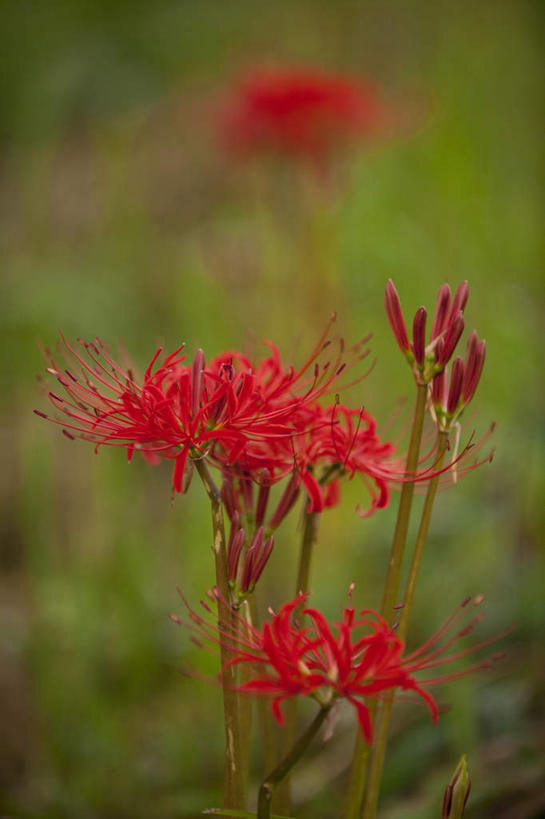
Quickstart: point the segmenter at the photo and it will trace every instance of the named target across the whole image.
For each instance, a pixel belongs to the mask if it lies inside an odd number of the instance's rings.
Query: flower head
[[[340,146],[363,138],[375,132],[383,120],[383,105],[371,83],[306,68],[257,68],[242,77],[226,102],[220,122],[223,140],[231,152],[248,155],[267,152],[320,161]]]
[[[367,742],[372,742],[372,727],[368,702],[386,692],[398,689],[415,692],[425,701],[435,722],[439,717],[438,707],[427,687],[488,667],[503,655],[498,654],[469,668],[421,679],[420,675],[462,658],[496,641],[499,636],[464,649],[453,648],[459,639],[470,633],[481,618],[471,610],[482,602],[482,596],[465,600],[430,639],[417,650],[407,653],[403,642],[388,623],[376,612],[365,608],[357,614],[351,603],[342,612],[340,621],[330,624],[318,609],[305,607],[309,594],[302,594],[282,606],[261,629],[254,628],[241,618],[238,633],[232,633],[191,609],[187,603],[189,622],[170,615],[176,623],[189,627],[198,636],[200,645],[204,642],[227,646],[231,655],[228,666],[245,666],[245,681],[239,685],[239,691],[272,697],[273,714],[279,723],[284,722],[281,706],[284,701],[299,695],[311,697],[324,706],[337,699],[345,699],[356,709],[359,725]],[[206,602],[201,603],[208,614],[213,613]]]
[[[37,409],[36,414],[58,423],[69,438],[80,437],[96,444],[126,447],[129,461],[138,450],[150,461],[157,462],[160,457],[174,461],[173,487],[176,492],[182,491],[188,460],[206,457],[223,468],[229,468],[244,456],[255,462],[260,459],[265,442],[269,451],[268,465],[272,472],[279,471],[272,455],[274,442],[290,441],[297,432],[293,419],[301,407],[329,393],[347,368],[342,340],[332,358],[326,351],[332,343],[328,336],[331,322],[302,367],[284,367],[277,349],[271,344],[271,353],[255,366],[245,355],[235,352],[224,353],[207,363],[202,349],[197,351],[192,362],[188,363],[182,347],[161,358],[162,350],[156,352],[142,378],[136,377],[131,369],[118,365],[98,338],[91,342],[80,340],[76,347],[63,338],[62,352],[68,366],[62,366],[50,353],[48,371],[63,388],[66,398],[51,390],[48,397],[56,412],[51,418]]]

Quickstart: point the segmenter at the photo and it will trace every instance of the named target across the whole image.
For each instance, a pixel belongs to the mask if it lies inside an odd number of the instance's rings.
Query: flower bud
[[[419,365],[423,365],[425,354],[425,336],[427,313],[424,307],[420,307],[416,312],[413,323],[413,339],[412,350],[416,361]]]
[[[468,770],[466,757],[465,753],[461,758],[451,780],[448,785],[444,797],[443,804],[442,819],[462,819],[469,796],[471,785],[471,781]]]
[[[459,356],[453,361],[447,404],[447,411],[449,415],[453,415],[456,411],[458,407],[461,395],[464,375],[464,365],[462,360]]]
[[[462,312],[458,311],[450,322],[445,332],[444,343],[438,363],[443,366],[449,361],[454,351],[463,332],[464,326],[464,320]]]
[[[432,341],[440,335],[445,327],[446,319],[450,303],[451,295],[450,287],[446,283],[441,286],[438,293],[431,334],[430,341]]]
[[[410,351],[409,341],[402,310],[398,294],[392,280],[390,278],[386,284],[385,295],[385,305],[388,318],[398,344],[401,350],[405,353]]]

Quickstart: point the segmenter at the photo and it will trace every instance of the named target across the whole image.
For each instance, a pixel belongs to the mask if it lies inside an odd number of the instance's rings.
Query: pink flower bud
[[[410,348],[408,336],[405,323],[399,298],[397,291],[391,279],[389,279],[386,285],[385,292],[385,304],[387,315],[395,337],[400,348],[405,353],[409,352]]]
[[[431,342],[440,335],[444,328],[446,323],[446,319],[450,303],[451,293],[449,285],[445,283],[441,287],[438,293],[432,328],[430,339]]]
[[[453,319],[460,310],[463,314],[469,295],[469,289],[467,280],[460,284],[453,299],[447,322],[452,323]]]
[[[268,528],[272,530],[276,529],[292,508],[296,501],[299,493],[300,481],[298,474],[294,473],[290,479],[273,515],[268,524]]]
[[[458,357],[453,361],[447,404],[447,411],[449,415],[453,415],[458,407],[462,390],[463,379],[464,377],[464,366],[462,358]]]
[[[464,326],[464,320],[462,312],[459,311],[449,325],[446,331],[444,339],[444,345],[441,352],[441,356],[438,362],[439,364],[444,366],[450,359],[454,351],[463,332]]]
[[[240,556],[245,540],[245,533],[243,529],[238,529],[231,539],[230,536],[227,557],[227,567],[229,580],[234,582],[237,576]],[[233,534],[234,527],[232,527],[231,534]]]
[[[416,360],[419,365],[423,364],[425,355],[425,336],[427,313],[426,309],[422,306],[416,312],[413,323],[413,339],[412,350]]]
[[[477,388],[483,370],[486,353],[486,344],[484,340],[477,343],[477,334],[473,333],[468,344],[463,387],[463,398],[464,404],[468,403],[473,397]]]
[[[263,524],[266,512],[271,487],[268,483],[260,486],[257,500],[255,521],[257,526],[261,526]]]
[[[448,371],[445,367],[440,373],[433,378],[432,385],[432,401],[434,406],[444,408],[445,406],[448,393]]]

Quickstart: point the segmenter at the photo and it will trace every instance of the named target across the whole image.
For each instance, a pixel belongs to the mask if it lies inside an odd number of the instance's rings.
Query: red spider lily
[[[234,153],[247,155],[268,152],[294,157],[321,160],[338,147],[373,134],[383,125],[384,107],[370,82],[329,74],[321,70],[280,68],[257,68],[242,78],[225,104],[220,117],[221,136],[228,149]]]
[[[299,408],[292,418],[295,433],[292,439],[266,441],[252,448],[251,453],[243,457],[234,471],[225,470],[222,494],[229,516],[236,512],[253,518],[261,526],[265,519],[271,485],[288,476],[289,480],[277,506],[267,524],[269,530],[275,529],[294,505],[302,487],[306,490],[309,500],[307,512],[320,512],[327,508],[338,504],[340,497],[340,479],[347,476],[349,480],[358,473],[367,484],[371,497],[370,514],[389,503],[388,481],[401,475],[401,462],[393,458],[394,448],[392,444],[381,442],[376,432],[377,424],[370,414],[363,410],[354,410],[338,405],[325,409],[317,404],[305,405]],[[256,483],[258,487],[257,497],[253,494]]]
[[[475,457],[489,436],[476,443],[471,439],[459,452],[457,446],[448,466],[436,467],[436,441],[423,456],[415,473],[407,474],[404,469],[405,455],[396,454],[394,444],[379,440],[376,421],[366,410],[349,408],[339,404],[326,408],[316,404],[305,404],[294,413],[292,421],[296,431],[292,439],[269,439],[252,446],[232,469],[224,469],[222,495],[228,515],[232,520],[234,514],[244,515],[261,527],[267,519],[266,528],[269,532],[275,530],[293,507],[303,488],[308,496],[307,513],[320,512],[339,503],[342,480],[360,476],[370,494],[371,502],[367,509],[356,508],[360,517],[367,517],[388,505],[391,487],[407,482],[424,484],[437,475],[444,476],[442,483],[452,482],[452,475],[458,478],[490,459],[490,454],[480,461]],[[266,518],[271,486],[284,478],[288,480],[272,516]]]
[[[452,356],[464,329],[463,311],[467,302],[469,292],[467,282],[461,283],[452,299],[449,285],[443,284],[439,291],[428,345],[425,340],[426,332],[427,310],[423,307],[418,308],[413,321],[413,342],[409,340],[401,305],[396,288],[391,279],[387,283],[385,293],[385,305],[388,318],[398,344],[413,370],[417,383],[429,383],[436,375],[442,371]]]
[[[240,617],[236,633],[214,623],[192,610],[184,599],[190,618],[187,622],[171,614],[173,621],[190,628],[197,636],[197,644],[227,645],[232,656],[227,665],[245,665],[245,681],[238,687],[239,691],[272,697],[272,711],[278,723],[283,723],[282,702],[298,695],[313,697],[323,706],[337,699],[346,699],[356,710],[360,727],[367,742],[372,742],[372,729],[368,701],[395,689],[414,692],[424,699],[435,723],[439,715],[438,706],[426,687],[463,676],[488,667],[503,655],[499,654],[465,669],[423,679],[415,676],[458,660],[497,641],[503,634],[468,648],[453,648],[460,638],[470,633],[482,618],[471,613],[471,609],[482,602],[482,596],[466,599],[427,642],[415,651],[405,653],[405,645],[382,617],[372,610],[364,609],[357,614],[351,604],[343,610],[341,621],[330,625],[324,615],[315,608],[303,608],[309,594],[302,594],[282,606],[260,630],[253,627]],[[207,603],[201,601],[205,611],[213,613]],[[214,589],[215,597],[219,600],[219,593]]]
[[[360,345],[356,345],[352,363],[343,360],[344,347],[341,339],[334,358],[328,358],[324,352],[332,343],[327,338],[331,322],[301,369],[283,367],[277,349],[255,367],[240,353],[225,353],[206,365],[203,350],[197,351],[192,365],[187,365],[181,347],[160,361],[161,349],[156,352],[142,379],[136,379],[131,371],[115,362],[99,339],[89,343],[80,340],[81,352],[63,337],[64,355],[70,363],[67,368],[60,367],[49,354],[49,371],[63,388],[67,398],[50,391],[49,397],[59,416],[48,419],[60,425],[68,437],[78,436],[96,444],[126,447],[130,461],[136,449],[154,462],[160,457],[174,460],[173,489],[181,492],[188,458],[215,457],[215,450],[222,451],[218,463],[231,465],[258,442],[290,439],[296,433],[291,419],[300,406],[328,393],[337,383],[342,372],[363,356]],[[37,415],[48,418],[43,412],[36,410]]]

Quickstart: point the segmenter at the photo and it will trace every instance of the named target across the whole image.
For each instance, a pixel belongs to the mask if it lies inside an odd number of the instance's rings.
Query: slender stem
[[[404,607],[401,614],[398,632],[398,636],[405,642],[415,589],[425,543],[429,529],[433,506],[438,487],[440,475],[435,475],[429,482],[423,508],[414,552],[404,595]],[[448,445],[448,432],[440,431],[439,436],[436,464],[437,471],[441,468]]]
[[[383,768],[387,745],[390,720],[394,699],[393,691],[382,704],[376,726],[376,739],[369,771],[369,780],[363,814],[363,819],[373,819],[376,814]],[[421,517],[415,547],[404,597],[404,605],[401,616],[398,634],[401,640],[405,640],[418,575],[424,546],[428,532],[440,475],[435,475],[429,482]],[[448,444],[448,433],[440,431],[437,452],[436,469],[440,469]]]
[[[270,770],[274,764],[277,758],[277,752],[273,727],[271,717],[270,702],[264,697],[258,697],[257,702],[259,721],[263,746],[263,751],[265,771]],[[260,630],[260,624],[255,597],[256,591],[248,599],[252,624],[256,629]]]
[[[246,809],[246,791],[245,772],[243,764],[243,738],[240,728],[240,710],[239,693],[235,690],[237,679],[236,667],[225,667],[232,656],[229,647],[222,640],[221,655],[225,735],[226,739],[224,781],[224,808]],[[222,504],[219,490],[215,483],[204,459],[196,459],[194,463],[210,500],[213,531],[213,547],[216,575],[216,584],[220,593],[220,600],[218,604],[218,625],[223,633],[236,635],[238,621],[229,603],[229,590],[226,551],[226,543]]]
[[[301,591],[305,593],[309,591],[310,572],[311,564],[312,552],[317,539],[318,530],[319,514],[315,512],[308,512],[304,511],[304,517],[303,532],[296,584],[296,595]],[[305,498],[305,505],[309,499]]]
[[[297,595],[301,591],[306,593],[309,589],[310,572],[312,553],[317,538],[319,514],[313,512],[309,513],[305,511],[304,516],[303,530],[295,590]],[[286,703],[285,708],[286,717],[282,732],[281,745],[283,753],[287,753],[294,743],[297,709],[297,699],[291,699]],[[278,791],[275,806],[279,813],[289,815],[291,808],[291,779],[287,775]],[[308,501],[305,495],[305,508]]]
[[[310,742],[319,730],[331,708],[331,703],[322,707],[310,725],[275,768],[266,778],[260,786],[258,801],[257,819],[270,819],[272,798],[276,787],[288,774],[304,753]]]
[[[419,384],[417,388],[417,398],[406,465],[406,474],[409,480],[403,484],[401,494],[394,536],[384,591],[381,612],[386,621],[390,619],[398,594],[400,575],[407,537],[415,483],[409,479],[417,470],[419,454],[426,408],[427,390],[427,385]]]
[[[400,575],[407,537],[415,483],[409,480],[402,485],[396,523],[384,591],[381,611],[386,620],[390,619],[398,592]],[[344,819],[356,819],[360,816],[361,806],[365,785],[365,776],[370,749],[358,730],[350,772]],[[405,471],[408,478],[417,471],[419,454],[426,408],[427,385],[419,384],[417,388],[417,395]],[[370,708],[372,720],[376,714],[377,704],[373,703]]]

